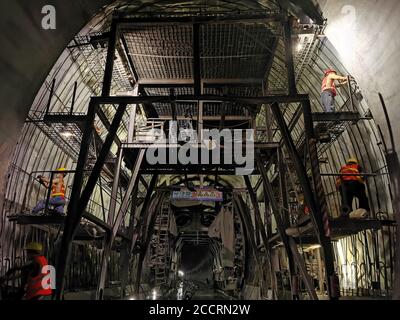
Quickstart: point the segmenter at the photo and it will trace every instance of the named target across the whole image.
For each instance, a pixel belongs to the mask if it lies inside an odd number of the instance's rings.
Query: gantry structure
[[[292,299],[297,296],[299,278],[311,300],[319,298],[302,247],[320,246],[323,264],[320,271],[320,291],[324,282],[329,299],[337,299],[340,295],[337,260],[332,241],[393,225],[391,220],[374,215],[365,220],[356,221],[337,218],[327,197],[326,179],[341,176],[337,172],[320,169],[327,151],[352,125],[372,119],[370,114],[362,114],[357,107],[358,88],[354,79],[349,78],[346,100],[337,113],[316,112],[309,94],[298,88],[299,79],[316,58],[324,26],[322,18],[313,15],[314,21],[305,23],[285,10],[275,8],[242,12],[229,11],[203,12],[147,13],[125,10],[116,11],[112,16],[107,31],[76,38],[69,50],[79,50],[88,67],[103,81],[90,99],[86,112],[76,112],[74,108],[77,84],[73,88],[71,105],[62,112],[51,112],[50,107],[54,98],[54,81],[51,86],[46,110],[39,114],[31,113],[27,121],[36,125],[76,161],[76,169],[69,171],[73,179],[65,217],[13,215],[9,219],[20,224],[59,225],[62,229],[59,246],[55,250],[57,265],[57,298],[62,299],[74,241],[94,240],[92,236],[81,236],[83,225],[89,222],[105,231],[98,245],[101,249],[96,294],[97,299],[103,299],[112,253],[117,248],[120,254],[120,264],[128,265],[134,255],[138,257],[134,290],[139,291],[143,263],[153,243],[166,250],[171,245],[163,228],[170,225],[169,197],[173,190],[180,190],[182,183],[190,189],[190,181],[205,180],[228,196],[227,202],[231,206],[245,242],[246,254],[252,256],[261,275],[264,297],[268,288],[272,288],[273,298],[277,298],[278,285],[273,266],[274,249],[281,247],[287,259]],[[251,129],[254,136],[254,169],[250,175],[238,176],[243,182],[243,188],[224,183],[224,177],[233,176],[240,164],[150,164],[145,153],[151,148],[180,151],[181,145],[156,144],[152,134],[170,133],[172,121],[178,123],[179,130],[187,124],[201,137],[203,129]],[[94,191],[99,187],[108,192],[109,200],[106,212],[102,194],[102,219],[91,212]],[[157,261],[156,282],[167,283],[169,259]],[[100,50],[105,54],[103,71],[91,58],[91,50]],[[294,213],[301,193],[310,215],[299,216]],[[159,184],[164,176],[176,176],[176,184]],[[130,94],[112,94],[116,82]],[[60,144],[60,133],[66,130],[73,133]],[[321,126],[328,128],[328,138],[319,135]],[[128,268],[122,268],[121,278],[128,279]],[[283,66],[281,75],[276,75],[277,66]],[[184,241],[192,241],[193,237],[186,233]],[[366,176],[375,177],[380,173],[370,172]],[[296,233],[288,233],[290,228],[298,228]],[[125,129],[126,135],[121,139],[120,131]],[[204,148],[204,143],[200,141],[197,148]],[[251,201],[248,205],[244,200],[245,196]]]

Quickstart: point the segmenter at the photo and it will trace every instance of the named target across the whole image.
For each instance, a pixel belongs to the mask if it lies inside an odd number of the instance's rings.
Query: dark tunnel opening
[[[213,276],[213,260],[214,258],[209,245],[199,245],[195,244],[187,244],[183,245],[181,252],[181,260],[180,269],[184,274],[185,279],[190,281],[199,282],[205,285],[209,285],[212,284]]]

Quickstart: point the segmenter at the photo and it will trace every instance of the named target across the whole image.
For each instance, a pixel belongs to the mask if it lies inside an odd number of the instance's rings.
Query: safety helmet
[[[358,160],[355,158],[350,158],[347,160],[347,164],[358,164]]]
[[[337,73],[337,71],[331,68],[328,69],[324,71],[324,75],[326,76],[331,73]]]
[[[64,173],[64,177],[67,173],[65,172],[67,169],[63,167],[59,167],[61,168],[57,168],[56,171],[59,172],[63,172]]]
[[[25,246],[25,250],[40,252],[42,252],[43,248],[42,244],[35,242],[31,242],[29,243]]]

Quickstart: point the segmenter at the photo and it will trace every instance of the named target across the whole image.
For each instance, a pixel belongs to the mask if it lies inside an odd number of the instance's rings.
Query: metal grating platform
[[[331,240],[338,240],[358,233],[367,230],[378,230],[382,228],[382,224],[380,220],[374,219],[357,219],[339,218],[334,219],[330,219],[331,235]],[[318,244],[318,240],[315,236],[311,223],[310,218],[306,218],[299,225],[298,234],[291,235],[300,243],[305,244]]]

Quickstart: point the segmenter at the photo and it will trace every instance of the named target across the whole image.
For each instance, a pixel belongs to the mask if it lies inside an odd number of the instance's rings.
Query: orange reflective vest
[[[48,296],[52,294],[52,289],[50,288],[45,289],[42,283],[43,279],[46,275],[46,273],[42,273],[42,268],[47,265],[48,265],[48,261],[47,260],[44,256],[40,255],[41,256],[35,256],[34,258],[34,262],[40,266],[40,273],[36,276],[32,277],[34,276],[29,275],[27,281],[26,288],[25,299],[29,300],[35,297],[40,296]]]
[[[64,183],[62,183],[61,188],[58,193],[57,190],[57,184],[55,183],[52,184],[51,197],[56,197],[58,196],[65,197],[65,187]]]
[[[337,94],[335,83],[332,79],[332,86],[330,87],[327,86],[328,77],[330,76],[326,76],[323,80],[322,82],[321,91],[322,92],[326,91],[327,90],[333,91],[332,92],[335,97]]]
[[[346,174],[342,176],[337,179],[337,186],[338,184],[339,186],[342,181],[357,181],[363,183],[364,183],[364,181],[360,174],[361,169],[359,165],[357,164],[345,164],[340,170],[340,174]],[[350,175],[350,174],[354,174],[355,175]]]

